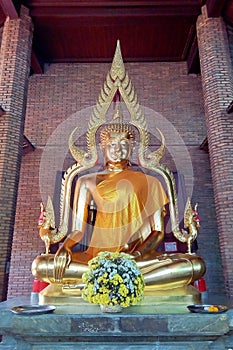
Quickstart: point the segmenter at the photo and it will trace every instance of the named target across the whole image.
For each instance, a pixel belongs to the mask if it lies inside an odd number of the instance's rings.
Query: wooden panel
[[[231,0],[227,1],[227,2],[224,9],[224,17],[227,21],[233,25],[233,0]]]
[[[0,0],[0,5],[1,9],[4,14],[5,17],[9,17],[11,19],[16,19],[18,18],[18,14],[16,10],[15,6],[12,0]]]
[[[222,11],[224,7],[225,3],[227,3],[227,1],[225,0],[207,0],[206,3],[207,8],[208,12],[208,16],[211,17],[218,17],[222,15]]]
[[[187,40],[190,40],[189,35],[190,31],[193,27],[192,20],[180,18],[178,23],[176,18],[153,17],[147,18],[135,18],[125,17],[124,19],[117,17],[108,18],[98,17],[98,18],[80,21],[70,18],[68,28],[64,20],[55,21],[51,19],[53,26],[49,26],[45,19],[37,19],[35,29],[35,51],[40,51],[45,59],[52,61],[62,61],[66,59],[72,61],[86,60],[88,61],[111,60],[113,54],[117,39],[121,40],[124,56],[126,60],[177,60],[184,59],[186,54],[185,50],[187,45]]]
[[[8,12],[12,13],[12,4],[18,10],[20,3],[28,7],[34,23],[34,33],[33,50],[39,58],[38,62],[57,62],[110,61],[115,48],[116,40],[121,39],[123,54],[127,61],[170,61],[187,60],[189,72],[199,70],[198,48],[195,39],[195,27],[197,18],[201,11],[201,6],[206,4],[209,16],[223,16],[229,23],[233,23],[233,0],[114,0],[4,0],[0,0],[0,26],[4,21]]]
[[[110,61],[115,48],[117,38],[121,40],[123,53],[126,60],[133,61],[174,61],[186,59],[188,51],[192,44],[193,35],[190,35],[195,27],[196,19],[201,12],[199,0],[149,0],[145,1],[135,0],[102,1],[98,0],[89,1],[85,0],[24,0],[23,3],[28,6],[35,26],[33,50],[45,61],[54,62],[95,61]]]

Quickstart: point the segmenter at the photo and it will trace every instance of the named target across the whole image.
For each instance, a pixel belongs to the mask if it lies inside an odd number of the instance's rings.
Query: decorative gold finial
[[[118,39],[115,52],[110,71],[111,78],[112,76],[113,80],[116,80],[118,76],[120,80],[124,80],[123,79],[125,76],[125,69],[123,60],[121,52],[120,42]]]
[[[115,106],[113,117],[111,122],[117,123],[121,123],[125,122],[123,120],[123,114],[121,106],[119,101],[117,99]]]

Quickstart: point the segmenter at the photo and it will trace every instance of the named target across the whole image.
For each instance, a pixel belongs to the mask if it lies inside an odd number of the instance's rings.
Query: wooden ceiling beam
[[[209,18],[210,17],[220,17],[222,14],[223,9],[227,1],[228,0],[207,0],[205,4],[207,8]]]
[[[131,4],[125,5],[130,2],[123,3],[113,2],[115,4],[109,5],[106,2],[101,5],[97,6],[96,3],[88,2],[88,6],[80,6],[80,2],[76,2],[74,6],[72,6],[63,1],[58,7],[57,2],[50,6],[47,2],[45,3],[38,2],[37,6],[32,0],[29,7],[31,16],[34,17],[79,17],[86,16],[86,17],[103,15],[106,16],[141,16],[145,15],[162,16],[198,16],[201,12],[201,7],[197,0],[191,4],[184,1],[179,2],[173,5],[169,2],[157,2],[152,6],[152,2],[148,5],[142,1],[140,5]]]
[[[174,0],[120,0],[89,0],[80,0],[82,1],[73,0],[24,0],[25,5],[31,8],[44,7],[58,7],[56,8],[73,7],[78,8],[85,7],[133,7],[167,7],[168,9],[171,7],[191,7],[200,6],[199,0],[178,0],[174,2]]]
[[[52,59],[48,59],[47,62],[52,63],[103,63],[107,63],[112,62],[112,56],[108,56],[110,57],[86,57],[82,58],[78,57],[74,58],[66,58],[68,57],[57,59],[59,58]],[[171,61],[171,57],[169,56],[158,56],[149,57],[145,56],[139,57],[135,57],[127,56],[127,62],[167,62]],[[172,62],[179,62],[181,61],[180,56],[174,56],[176,57],[172,57]]]
[[[9,17],[11,19],[17,19],[19,16],[17,11],[12,0],[0,0],[0,6],[2,9],[2,10],[6,17]]]
[[[200,69],[199,56],[197,38],[196,36],[194,39],[188,55],[187,60],[188,73],[199,73]],[[226,0],[206,0],[208,1],[203,1],[207,7],[208,15],[210,17],[220,17],[222,14],[222,12],[226,2]]]
[[[0,106],[0,116],[3,116],[5,113],[5,111],[1,105]]]
[[[35,147],[25,135],[23,135],[23,156],[30,152],[35,150]]]
[[[32,51],[31,58],[31,68],[34,74],[43,74],[43,66],[41,64],[34,51]]]
[[[78,6],[80,7],[93,5],[96,6],[110,6],[108,5],[116,6],[116,3],[122,6],[124,5],[143,6],[145,4],[149,6],[159,6],[164,5],[168,6],[172,4],[170,3],[175,1],[171,0],[78,0],[80,1],[74,0],[24,0],[24,3],[28,5],[39,6],[43,5],[54,6]],[[176,0],[175,3],[180,6],[183,5],[188,5],[190,6],[197,3],[198,2],[200,2],[200,0]]]
[[[193,39],[192,45],[189,51],[187,59],[187,64],[188,74],[197,74],[200,72],[200,68],[199,55],[197,38],[195,35],[194,41]]]

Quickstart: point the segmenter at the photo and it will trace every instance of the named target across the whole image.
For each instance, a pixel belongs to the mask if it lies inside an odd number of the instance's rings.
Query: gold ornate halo
[[[77,163],[68,168],[63,178],[60,201],[60,224],[56,235],[54,235],[54,242],[61,240],[67,234],[70,209],[71,189],[74,178],[83,171],[94,167],[98,160],[96,136],[98,129],[107,122],[106,117],[107,113],[116,93],[120,95],[125,104],[130,116],[129,125],[133,126],[138,130],[140,140],[138,154],[139,165],[144,168],[151,170],[155,173],[162,176],[167,186],[167,193],[169,200],[169,206],[172,230],[175,237],[182,242],[187,242],[190,250],[191,243],[196,233],[192,220],[193,214],[189,198],[187,202],[185,216],[187,222],[189,219],[189,227],[193,228],[193,234],[179,228],[179,220],[175,180],[172,172],[164,165],[160,163],[165,151],[165,138],[161,131],[157,128],[161,138],[161,145],[156,151],[148,153],[149,136],[146,121],[138,100],[134,87],[125,69],[120,47],[120,43],[118,40],[111,68],[101,89],[97,102],[93,109],[88,126],[86,138],[87,142],[87,150],[85,151],[74,145],[74,135],[77,128],[72,131],[69,138],[69,145],[70,151]]]

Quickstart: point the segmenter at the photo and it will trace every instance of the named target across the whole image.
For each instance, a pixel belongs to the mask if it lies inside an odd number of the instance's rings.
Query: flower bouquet
[[[129,254],[117,252],[100,252],[98,256],[90,260],[88,264],[89,266],[89,270],[83,274],[83,281],[85,285],[83,292],[83,298],[91,303],[98,304],[105,306],[116,306],[118,305],[124,308],[138,303],[142,298],[144,294],[144,287],[145,285],[143,276],[134,259]]]

